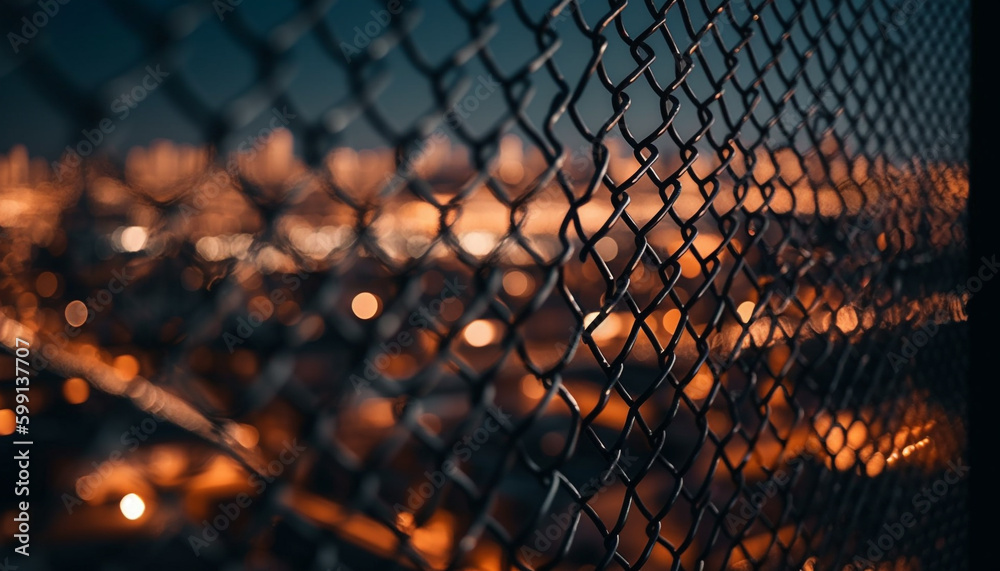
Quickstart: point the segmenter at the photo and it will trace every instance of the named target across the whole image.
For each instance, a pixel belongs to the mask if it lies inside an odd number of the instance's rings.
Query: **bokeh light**
[[[140,366],[138,361],[133,355],[124,354],[115,358],[113,362],[113,366],[121,379],[124,380],[131,380],[139,374],[140,370]]]
[[[0,409],[0,435],[4,436],[12,434],[15,428],[15,414],[13,410],[9,409]]]
[[[376,316],[379,310],[379,298],[370,292],[361,292],[354,297],[351,304],[352,310],[357,317],[364,320],[370,319]]]
[[[464,332],[464,337],[467,343],[475,348],[484,347],[492,343],[496,340],[498,333],[497,328],[490,320],[475,320],[467,326]]]
[[[131,226],[123,230],[120,237],[122,249],[127,252],[137,252],[143,249],[146,244],[148,236],[146,229],[139,226]]]
[[[141,497],[134,493],[129,493],[121,499],[119,506],[122,513],[128,520],[137,520],[144,514],[146,506]]]
[[[43,297],[52,297],[56,292],[58,288],[58,278],[51,272],[42,272],[36,279],[35,283],[37,293]]]
[[[90,392],[88,383],[82,379],[77,377],[67,379],[63,384],[62,391],[65,400],[72,404],[81,404],[87,400]]]
[[[671,309],[665,313],[663,317],[662,323],[667,332],[671,334],[675,332],[681,318],[681,312],[677,309]]]
[[[86,322],[88,315],[88,307],[81,301],[75,300],[66,305],[64,312],[65,318],[68,324],[74,327],[80,327]]]
[[[521,296],[529,292],[531,285],[532,278],[521,270],[514,269],[506,272],[503,279],[503,286],[505,291],[509,294],[516,297]]]

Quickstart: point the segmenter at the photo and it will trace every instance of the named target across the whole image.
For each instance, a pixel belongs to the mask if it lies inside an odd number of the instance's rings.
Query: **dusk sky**
[[[242,23],[258,38],[297,14],[286,5],[246,1],[236,6],[144,0],[132,8],[111,9],[103,3],[68,2],[29,40],[24,34],[22,16],[34,14],[38,7],[27,2],[23,14],[8,13],[4,18],[8,47],[0,52],[0,106],[21,111],[9,115],[0,136],[0,152],[16,144],[26,144],[30,154],[52,157],[83,139],[82,129],[94,130],[105,117],[111,120],[109,136],[98,145],[98,153],[120,154],[131,146],[162,138],[183,142],[204,142],[197,115],[186,114],[171,93],[186,88],[215,119],[233,111],[231,104],[262,84],[257,73],[264,64],[234,39]],[[322,24],[335,34],[341,50],[333,54],[323,48],[315,33],[303,33],[281,59],[271,90],[291,101],[294,118],[286,125],[299,136],[332,109],[346,109],[351,86],[343,64],[345,46],[361,46],[369,37],[382,37],[395,21],[415,26],[412,37],[425,59],[436,66],[478,35],[450,4],[404,0],[404,10],[384,27],[372,13],[386,9],[386,2],[337,2]],[[394,70],[381,79],[365,78],[370,85],[386,80],[377,97],[377,109],[394,129],[407,128],[434,108],[431,83],[396,45],[379,68]],[[491,16],[501,31],[488,43],[493,57],[505,74],[520,68],[540,51],[533,35],[518,18],[514,3],[506,2]],[[568,13],[554,25],[563,43],[552,59],[571,85],[576,85],[594,49]],[[627,90],[631,103],[625,119],[633,133],[641,136],[654,130],[661,117],[660,100],[642,79]],[[723,97],[709,106],[715,122],[710,133],[718,139],[731,135],[720,108],[740,108],[743,97],[733,83],[745,87],[755,78],[747,53],[740,53],[736,75],[722,87]],[[592,77],[578,105],[593,131],[614,114],[611,93]],[[328,145],[362,148],[386,146],[387,140],[375,132],[364,117],[352,117],[347,127],[324,142]],[[540,130],[558,91],[545,66],[530,75],[535,93],[526,113]],[[244,125],[222,144],[232,148],[265,126],[284,100],[273,106],[266,94],[236,125]],[[464,121],[476,134],[495,124],[511,109],[499,90],[482,100]],[[658,56],[650,66],[662,88],[677,78],[675,63],[659,31],[646,41]],[[612,34],[604,59],[617,83],[638,66],[626,45]],[[675,124],[684,140],[693,137],[701,121],[687,93],[675,90],[681,110]],[[143,82],[147,65],[165,75],[145,99],[130,106],[126,115],[121,97]],[[631,3],[621,16],[632,38],[640,34],[650,19],[643,3]],[[699,59],[686,79],[698,100],[707,101],[714,91]],[[666,26],[682,52],[692,43],[679,9],[669,11]],[[149,22],[168,22],[180,40],[171,39],[167,49],[156,48]],[[554,127],[565,144],[577,149],[583,141],[565,113]],[[713,76],[718,77],[726,70],[715,37],[703,46]],[[460,67],[474,90],[477,79],[491,76],[475,56]],[[606,2],[586,0],[580,5],[591,27],[607,12]],[[749,44],[758,60],[771,51],[762,38],[777,36],[764,25]],[[726,15],[717,24],[725,46],[730,50],[740,35]],[[778,97],[783,86],[773,70],[763,82]],[[763,121],[775,115],[767,100],[760,101],[755,116]],[[799,89],[794,99],[804,107],[816,101],[816,96]],[[548,3],[529,4],[530,17],[538,20]],[[824,81],[814,58],[806,73]],[[735,10],[734,20],[744,22],[751,13],[745,8]],[[830,81],[841,90],[849,80],[837,73]],[[790,70],[797,62],[781,55],[778,66]],[[696,26],[705,24],[705,15],[687,13]],[[40,56],[54,66],[24,64]],[[803,18],[817,28],[820,22],[808,11]],[[804,46],[806,40],[799,31],[790,40]],[[443,76],[447,85],[457,80],[453,70]],[[914,105],[920,105],[920,89],[913,89]],[[90,102],[92,111],[89,116],[78,107]],[[745,127],[742,136],[752,138],[757,135]],[[663,149],[676,152],[676,144],[668,143]],[[835,41],[839,34],[835,28],[827,36]],[[848,101],[848,108],[870,102]],[[485,4],[466,0],[465,7]],[[20,44],[12,33],[28,40]],[[785,112],[795,121],[797,112]]]

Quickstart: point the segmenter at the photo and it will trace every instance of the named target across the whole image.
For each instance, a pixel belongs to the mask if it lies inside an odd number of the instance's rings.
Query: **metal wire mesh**
[[[15,148],[0,164],[0,199],[38,199],[2,215],[5,327],[17,322],[73,357],[35,363],[56,401],[62,376],[82,376],[99,388],[117,387],[96,364],[82,373],[71,364],[92,359],[172,394],[209,420],[216,442],[244,465],[170,423],[160,423],[85,495],[79,487],[124,440],[117,435],[152,418],[129,402],[100,396],[79,407],[54,401],[36,425],[48,451],[42,530],[55,548],[33,560],[43,569],[101,560],[103,568],[404,569],[958,569],[966,567],[965,302],[978,290],[966,280],[968,9],[967,2],[788,1],[399,1],[358,7],[327,0],[284,5],[274,13],[228,1],[175,5],[108,1],[108,16],[137,38],[127,70],[157,96],[156,136],[197,141],[204,148],[164,142],[126,152],[87,135],[105,127],[107,77],[68,68],[59,49],[32,37],[17,75],[83,137],[48,165]],[[80,543],[124,491],[138,489],[149,505],[150,520]],[[61,340],[72,300],[88,300],[80,336]],[[246,80],[229,74],[220,62],[236,52],[248,59]],[[236,517],[220,519],[239,491],[250,499]],[[32,18],[36,5],[13,5],[4,19]],[[204,33],[216,52],[201,51]]]

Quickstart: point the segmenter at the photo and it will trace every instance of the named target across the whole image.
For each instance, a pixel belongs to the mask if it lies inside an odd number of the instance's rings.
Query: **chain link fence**
[[[16,146],[0,160],[1,340],[13,349],[15,336],[32,339],[34,452],[31,568],[170,569],[638,569],[953,570],[967,567],[966,303],[983,285],[967,278],[969,3],[853,0],[650,0],[289,2],[272,5],[226,0],[187,3],[110,1],[91,8],[55,1],[6,4],[3,20],[13,36],[3,78],[15,143],[69,136],[44,159]],[[13,432],[13,358],[5,358],[3,402]],[[997,267],[983,258],[978,279],[991,279]],[[5,527],[16,514],[16,502],[5,500]]]

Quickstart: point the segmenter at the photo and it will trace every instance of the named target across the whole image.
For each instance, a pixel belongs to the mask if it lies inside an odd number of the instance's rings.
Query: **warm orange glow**
[[[301,320],[297,326],[300,336],[306,341],[312,341],[317,339],[322,335],[325,330],[325,325],[322,318],[317,315],[309,315]]]
[[[112,364],[119,376],[124,380],[131,380],[139,374],[140,370],[140,366],[138,361],[133,355],[124,354],[115,358]]]
[[[481,319],[474,321],[467,326],[464,332],[464,337],[467,343],[474,347],[484,347],[494,342],[498,335],[497,327],[490,321]]]
[[[35,283],[37,293],[43,297],[50,297],[55,294],[58,288],[58,279],[52,272],[42,272],[36,279]]]
[[[354,297],[352,301],[352,310],[357,317],[365,320],[370,319],[376,316],[379,310],[379,298],[370,292],[361,292]]]
[[[31,291],[25,291],[17,296],[17,301],[16,305],[23,311],[28,310],[35,310],[38,306],[38,301],[36,296]]]
[[[145,504],[141,497],[134,493],[129,493],[121,499],[119,506],[122,513],[128,520],[135,520],[140,518],[145,511]]]
[[[886,464],[886,460],[883,454],[879,452],[875,452],[866,464],[866,474],[870,477],[874,477],[880,474],[885,468]]]
[[[624,386],[595,382],[593,371],[600,372],[587,344],[580,347],[574,358],[556,370],[540,363],[531,364],[518,355],[494,369],[496,376],[488,382],[519,415],[537,412],[547,422],[557,416],[568,418],[571,413],[594,414],[587,422],[616,432],[633,425],[638,415],[651,426],[664,425],[674,414],[672,398],[685,397],[684,409],[693,399],[715,436],[733,434],[748,417],[753,432],[761,434],[759,439],[737,438],[698,444],[704,452],[692,460],[690,480],[697,484],[712,478],[712,494],[728,497],[735,480],[752,482],[770,475],[791,458],[810,456],[810,472],[814,467],[875,477],[899,468],[928,462],[933,457],[945,462],[963,443],[961,429],[947,427],[953,416],[960,425],[962,415],[960,410],[926,408],[902,418],[900,410],[919,410],[900,395],[914,390],[915,379],[900,377],[899,390],[890,396],[875,392],[868,398],[867,387],[879,379],[860,378],[862,387],[848,400],[820,398],[813,386],[803,386],[799,368],[809,367],[816,356],[812,347],[859,341],[842,337],[856,335],[859,327],[874,333],[905,324],[937,319],[940,324],[960,319],[953,314],[963,312],[960,296],[953,294],[914,295],[912,299],[883,293],[876,272],[859,284],[823,279],[820,286],[805,285],[827,275],[799,274],[785,277],[748,271],[760,263],[786,259],[768,247],[758,251],[727,236],[726,248],[716,250],[722,239],[710,218],[699,224],[698,236],[678,260],[680,273],[692,282],[674,286],[665,297],[662,272],[675,279],[674,270],[643,261],[631,269],[625,263],[636,245],[620,224],[613,228],[621,243],[608,236],[595,243],[595,250],[611,267],[612,277],[629,292],[632,297],[613,306],[612,292],[600,296],[605,284],[597,264],[588,259],[583,265],[558,260],[547,266],[539,263],[535,257],[558,259],[563,253],[565,233],[556,228],[568,213],[578,217],[579,235],[590,235],[609,220],[609,200],[592,200],[580,207],[565,205],[561,211],[548,203],[539,216],[513,217],[509,199],[498,201],[490,189],[456,196],[453,188],[462,180],[456,176],[442,188],[420,193],[420,200],[408,193],[386,194],[386,202],[371,201],[379,216],[368,217],[333,200],[330,213],[324,209],[330,196],[299,208],[293,203],[282,209],[272,229],[270,218],[244,225],[242,215],[252,213],[253,205],[233,211],[211,204],[196,213],[199,223],[181,227],[160,219],[153,208],[143,208],[122,215],[131,222],[112,222],[110,228],[121,225],[111,241],[120,252],[146,252],[156,257],[173,257],[182,245],[188,252],[193,246],[204,260],[227,260],[233,264],[196,264],[184,269],[185,260],[176,260],[185,289],[195,292],[233,285],[243,290],[231,299],[251,298],[250,311],[263,304],[277,321],[289,327],[289,339],[295,344],[320,338],[325,330],[324,307],[309,303],[301,291],[288,300],[272,302],[262,293],[275,276],[291,276],[291,270],[320,272],[343,269],[359,255],[374,260],[384,255],[396,262],[388,267],[407,267],[405,258],[427,255],[426,263],[418,266],[424,285],[432,294],[446,274],[455,274],[473,290],[482,289],[477,272],[466,268],[467,258],[456,262],[453,238],[472,256],[496,255],[487,266],[502,274],[502,287],[508,296],[497,299],[489,316],[467,323],[465,311],[483,312],[478,295],[447,299],[441,304],[435,326],[408,330],[416,340],[404,352],[373,355],[373,366],[384,379],[399,379],[402,393],[412,390],[412,381],[425,377],[417,373],[439,366],[435,356],[455,352],[453,347],[440,347],[440,330],[465,323],[459,342],[471,370],[484,370],[501,351],[496,348],[514,319],[518,319],[517,342],[524,338],[524,353],[540,362],[552,351],[561,360],[581,314],[568,314],[559,296],[575,301],[571,307],[585,307],[583,321],[609,361],[614,360],[615,374],[628,370],[626,378],[637,377],[635,392],[630,381],[626,397]],[[119,471],[148,480],[159,488],[139,484],[139,479],[113,488],[106,486],[96,504],[113,511],[113,498],[120,497],[120,512],[129,520],[140,520],[146,512],[145,500],[136,493],[120,496],[132,490],[148,498],[151,515],[173,515],[156,513],[160,500],[152,491],[170,485],[176,491],[193,489],[213,492],[245,486],[247,474],[230,459],[220,459],[217,467],[202,473],[202,453],[191,455],[186,438],[173,449],[160,454],[156,449],[164,444],[149,443]],[[801,161],[776,156],[758,172],[737,174],[746,181],[737,193],[747,198],[741,208],[761,209],[761,214],[785,212],[831,216],[846,212],[856,214],[863,204],[872,202],[857,190],[854,197],[838,196],[805,175]],[[361,460],[372,457],[372,452],[402,427],[401,399],[368,397],[383,391],[372,389],[356,396],[348,385],[345,402],[337,401],[337,411],[344,410],[343,418],[332,418],[320,427],[344,441],[345,451]],[[388,554],[398,553],[404,539],[377,521],[358,523],[363,517],[337,505],[332,499],[308,496],[300,478],[310,467],[304,465],[279,500],[301,508],[297,514],[314,518],[329,527],[359,543],[376,544]],[[227,359],[216,341],[211,350],[200,346],[191,355],[191,382],[195,383],[195,396],[205,384],[209,403],[222,416],[236,393],[211,387],[235,375],[247,386],[262,372],[257,353],[240,348]],[[146,349],[144,334],[116,324],[108,336],[84,334],[64,352],[77,358],[92,355],[112,364],[122,379],[133,379],[143,371],[153,377],[158,359],[155,353]],[[60,276],[45,271],[33,279],[28,273],[12,313],[36,331],[58,329],[58,309],[78,287],[68,281],[75,275]],[[642,330],[629,350],[617,359],[621,344],[638,319],[629,309],[646,311],[654,303],[660,303],[648,320],[658,337],[675,335],[678,342],[663,355],[670,358],[674,381],[693,376],[681,387],[662,387],[650,398],[634,399],[656,380],[647,367],[632,369],[633,365],[653,362],[656,355],[650,342]],[[294,435],[302,420],[302,414],[285,399],[275,399],[275,405],[252,418],[259,428],[246,424],[227,423],[227,434],[246,448],[255,448],[264,440],[263,452],[269,451],[272,440]],[[354,285],[339,302],[339,311],[345,315],[348,297],[351,313],[361,320],[373,320],[383,313],[391,314],[393,291],[376,285]],[[416,408],[407,409],[408,420],[419,414],[419,424],[444,439],[460,428],[467,407],[451,398],[425,401],[434,412],[416,412]],[[539,177],[538,163],[520,159],[519,150],[507,142],[495,174],[507,185],[524,184],[523,188],[511,188],[510,198],[522,196]],[[348,149],[357,167],[345,178],[346,165],[340,164],[337,184],[348,189],[344,192],[363,194],[367,180],[381,178],[373,159],[383,160],[392,169],[396,168],[391,156],[378,157],[376,151],[356,152]],[[410,513],[397,513],[397,523],[414,538],[405,540],[407,549],[420,543],[442,553],[463,535],[461,526],[446,534],[423,521],[417,531]],[[678,225],[666,222],[649,226],[650,259],[666,259],[678,252]],[[553,455],[563,452],[569,432],[553,421],[532,437],[545,453]],[[659,195],[636,188],[628,212],[643,224],[663,206]],[[546,381],[525,372],[562,370],[563,391],[573,399],[556,396],[546,409],[533,410],[547,394]],[[542,301],[537,291],[556,274],[561,279],[535,321],[521,325],[519,313],[529,301]],[[706,199],[698,193],[705,186],[688,177],[677,191],[677,212],[701,206]],[[311,388],[323,379],[329,364],[323,359],[296,360],[295,373]],[[742,557],[766,557],[774,548],[775,531],[768,527],[766,536],[753,537],[747,528],[746,551],[732,552]],[[67,403],[80,404],[89,400],[89,383],[75,376],[62,383],[62,395]],[[691,366],[709,350],[714,355],[738,357],[732,350],[747,349],[741,356],[747,368],[713,364],[715,373],[707,366]],[[752,397],[737,409],[720,393],[713,408],[702,402],[710,396],[717,383]],[[179,317],[160,328],[163,344],[179,342],[193,323]],[[261,154],[253,167],[253,180],[284,180],[274,162]],[[78,299],[64,306],[64,318],[72,326],[84,326],[89,316],[89,307]],[[914,235],[922,246],[923,241],[915,229],[905,228],[889,230],[894,250],[913,246]],[[400,485],[409,469],[417,479],[424,468],[415,468],[426,457],[418,450],[399,459]],[[3,408],[0,412],[0,435],[11,435],[16,427],[14,411]],[[445,154],[422,159],[420,175],[429,182],[437,163],[451,158]],[[373,257],[355,232],[362,227],[373,232],[371,237],[384,251]],[[660,494],[663,481],[673,481],[669,474],[657,474],[651,469],[645,484],[650,486],[650,494]],[[347,277],[347,283],[392,281],[386,274],[365,272]],[[732,183],[720,174],[718,182],[722,188],[715,206],[723,213],[727,207],[721,205],[733,193]],[[276,245],[285,241],[316,263],[302,265]],[[687,531],[686,515],[674,510],[663,522],[663,531],[677,525]],[[700,531],[688,553],[718,551]],[[617,499],[603,493],[593,501],[595,511],[618,508]],[[633,536],[639,544],[648,539],[641,528],[633,535],[623,529],[623,557],[627,555]],[[707,270],[722,264],[709,292],[702,288]],[[463,517],[460,504],[448,500],[442,503],[437,513],[447,515],[450,508]],[[800,252],[789,251],[787,267],[799,267],[806,261]],[[869,249],[878,229],[862,234],[861,250]],[[783,505],[778,498],[767,507],[767,515],[779,517]],[[766,185],[775,195],[768,206],[762,185],[771,177],[778,179]],[[675,425],[682,437],[699,435],[688,426]],[[777,227],[763,244],[769,245],[785,229]],[[887,234],[877,236],[878,248],[887,251]],[[505,520],[517,518],[516,510],[506,513],[501,510],[497,516]],[[629,525],[648,526],[646,518],[631,518]],[[88,289],[102,287],[96,276],[85,284]],[[243,200],[243,190],[234,187],[225,191]],[[510,302],[512,317],[508,317],[499,304]],[[270,232],[260,232],[264,226],[275,233],[275,244],[269,245]],[[0,201],[0,221],[10,217]],[[650,562],[656,561],[656,552],[644,554]],[[762,358],[766,358],[771,374],[765,374]],[[533,193],[526,205],[537,208]],[[95,387],[102,385],[98,377],[85,376],[92,379]],[[734,261],[747,271],[737,274]],[[583,184],[575,172],[573,186]],[[940,423],[933,433],[927,433],[935,421]],[[618,180],[613,163],[607,169]],[[845,272],[857,272],[851,261]],[[705,258],[706,269],[698,263],[697,257]],[[690,331],[682,331],[682,316]],[[629,162],[626,177],[635,171]],[[385,323],[390,330],[401,324]],[[136,355],[112,356],[127,351]],[[125,391],[129,394],[143,396],[137,391]],[[182,229],[186,234],[169,235]],[[828,332],[832,340],[820,338]],[[900,399],[897,407],[889,399]],[[363,287],[370,287],[373,291],[359,291]],[[727,462],[718,464],[719,455]],[[497,292],[486,292],[487,299]],[[158,168],[149,172],[168,172]]]
[[[129,252],[137,252],[143,249],[146,244],[148,236],[146,229],[139,226],[132,226],[124,229],[121,233],[120,240],[123,251]]]
[[[681,275],[686,278],[695,278],[701,274],[701,267],[697,259],[690,249],[686,253],[681,256],[678,261],[681,268]]]
[[[88,315],[88,309],[83,301],[75,300],[67,304],[64,312],[65,318],[68,324],[74,327],[80,327],[86,322]]]
[[[503,280],[503,286],[505,291],[509,294],[516,297],[523,295],[528,292],[531,285],[531,278],[526,273],[519,270],[510,270],[505,273]]]
[[[396,524],[398,528],[402,531],[407,532],[412,531],[414,520],[413,514],[405,511],[400,511],[397,516],[397,520]]]
[[[80,404],[86,401],[89,396],[89,386],[87,382],[80,378],[75,378],[66,379],[63,385],[62,390],[63,395],[67,402],[74,404]]]
[[[598,241],[595,246],[595,250],[606,263],[612,261],[617,257],[619,250],[617,242],[609,236],[607,236]]]
[[[839,330],[844,333],[851,333],[857,328],[859,323],[857,313],[853,308],[845,306],[839,309],[836,314],[836,325]]]
[[[855,463],[856,459],[854,451],[849,448],[842,448],[835,458],[835,465],[838,470],[843,471],[849,470]]]
[[[473,255],[482,257],[488,255],[497,245],[497,238],[493,233],[480,231],[474,231],[464,234],[461,238],[461,243],[463,248]]]
[[[464,304],[457,298],[449,298],[442,305],[440,315],[444,320],[452,322],[461,318],[465,310]]]
[[[254,426],[247,424],[236,424],[233,433],[234,438],[243,446],[247,448],[252,448],[256,446],[259,440],[259,432]]]
[[[780,373],[788,363],[791,355],[791,350],[785,345],[776,345],[770,349],[768,356],[768,364],[771,370],[775,374],[780,374]]]
[[[234,373],[247,378],[253,377],[257,372],[259,364],[256,354],[248,350],[241,349],[234,352],[230,360],[230,365]],[[211,354],[203,356],[208,360],[211,360]]]
[[[690,398],[694,400],[700,400],[706,398],[710,393],[714,384],[714,378],[708,366],[704,366],[684,388],[684,393]]]
[[[436,434],[440,434],[442,427],[440,417],[431,413],[423,413],[418,419],[421,425],[422,425],[430,431]]]
[[[226,257],[227,253],[220,238],[213,236],[206,236],[201,238],[196,242],[195,247],[199,255],[206,260],[211,261],[217,261]]]
[[[834,425],[826,435],[825,440],[826,448],[831,455],[836,455],[844,449],[845,439],[845,433],[843,428],[839,425]]]
[[[2,409],[0,412],[0,435],[5,436],[13,433],[15,426],[15,414],[13,410],[9,409]]]
[[[499,173],[504,182],[510,184],[516,184],[522,180],[524,175],[524,168],[520,163],[512,162],[506,162],[500,166]]]
[[[740,319],[744,323],[749,323],[753,315],[755,307],[756,307],[754,303],[750,301],[745,301],[739,305],[737,309],[737,313]]]
[[[850,425],[847,434],[847,445],[854,450],[860,450],[868,440],[868,430],[865,424],[861,420],[857,420]]]
[[[839,411],[835,413],[821,412],[815,416],[812,425],[816,433],[806,438],[806,448],[820,459],[831,469],[856,472],[873,478],[888,469],[903,463],[933,469],[950,457],[963,431],[961,423],[956,423],[937,407],[929,406],[925,400],[926,396],[899,400],[896,405],[902,412],[902,426],[887,426],[887,420],[869,409]]]
[[[623,317],[615,313],[611,313],[605,317],[596,327],[591,334],[595,340],[601,341],[610,339],[620,334],[623,328],[624,322]],[[585,328],[589,328],[599,316],[599,312],[593,312],[586,315],[583,322]]]
[[[515,135],[507,135],[501,140],[498,173],[503,182],[510,184],[518,184],[524,177],[525,171],[523,163],[524,159],[524,149],[521,139]]]
[[[668,333],[674,333],[679,323],[681,316],[681,312],[677,309],[671,309],[664,314],[662,321],[664,327]]]
[[[394,412],[394,400],[387,398],[371,398],[363,401],[360,405],[357,410],[358,417],[361,421],[363,426],[371,428],[390,428],[396,423],[396,416]]]
[[[172,485],[182,476],[188,463],[187,456],[184,447],[177,445],[169,445],[167,446],[158,446],[153,449],[149,459],[150,476],[153,481],[161,485]]]
[[[540,400],[546,394],[546,390],[542,383],[533,375],[528,374],[523,377],[520,382],[520,386],[523,394],[528,398],[534,400]]]

